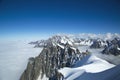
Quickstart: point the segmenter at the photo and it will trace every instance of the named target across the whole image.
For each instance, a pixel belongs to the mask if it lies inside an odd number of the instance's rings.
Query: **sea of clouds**
[[[19,80],[20,77],[24,70],[25,70],[28,60],[29,57],[34,57],[38,55],[42,49],[43,48],[33,48],[33,45],[28,44],[28,42],[20,41],[10,41],[6,42],[0,42],[0,80]]]

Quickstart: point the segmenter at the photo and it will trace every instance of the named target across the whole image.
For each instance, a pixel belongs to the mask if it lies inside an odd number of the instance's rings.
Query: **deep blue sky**
[[[29,36],[30,37],[41,36],[43,37],[47,35],[58,33],[75,33],[73,34],[82,33],[105,33],[109,32],[114,33],[119,33],[120,31],[120,0],[0,0],[0,34],[1,38],[5,38],[12,37],[20,38]]]

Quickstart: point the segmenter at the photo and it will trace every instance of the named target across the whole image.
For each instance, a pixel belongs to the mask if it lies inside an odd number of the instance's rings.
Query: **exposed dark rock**
[[[104,54],[109,54],[116,55],[114,56],[120,55],[120,39],[114,38],[116,39],[114,39],[111,41],[107,41],[107,45],[103,51],[101,52]]]
[[[72,44],[68,44],[70,45],[73,44],[73,41],[68,37],[64,35],[65,36],[56,35],[54,36],[53,36],[50,38],[46,40],[41,40],[33,42],[28,43],[31,44],[36,45],[33,47],[37,48],[35,47],[44,47],[48,45],[49,44],[51,44],[51,42],[57,43],[66,44],[67,42]]]
[[[102,40],[97,39],[99,40],[94,40],[92,46],[91,44],[90,48],[104,48],[106,45],[105,46],[106,42]]]
[[[40,56],[38,56],[34,58],[29,58],[29,61],[26,69],[22,75],[20,79],[21,80],[37,80],[38,76],[41,75],[41,79],[42,79],[44,75],[51,80],[59,80],[63,78],[62,73],[61,75],[58,71],[57,73],[57,70],[64,67],[70,67],[74,65],[78,60],[81,60],[81,58],[83,55],[87,55],[85,54],[83,54],[79,52],[80,51],[67,43],[65,44],[56,43],[56,45],[54,45],[51,41],[49,44],[48,43],[46,47],[45,45],[42,51],[39,55]]]
[[[38,57],[35,58],[30,58],[26,69],[22,75],[20,79],[21,80],[37,80],[38,75],[39,77],[40,71],[41,65],[40,67],[41,63],[40,65],[40,58]]]

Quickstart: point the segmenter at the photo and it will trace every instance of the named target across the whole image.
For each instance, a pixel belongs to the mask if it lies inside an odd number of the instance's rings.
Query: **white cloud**
[[[29,57],[33,57],[38,55],[40,53],[41,49],[39,48],[33,48],[33,46],[26,43],[27,42],[17,41],[12,41],[8,42],[0,42],[0,80],[19,80],[20,77],[26,67],[28,60]]]

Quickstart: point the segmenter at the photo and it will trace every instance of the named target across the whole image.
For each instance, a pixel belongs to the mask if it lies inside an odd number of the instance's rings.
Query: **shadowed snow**
[[[68,67],[60,69],[59,72],[61,72],[65,78],[67,80],[75,80],[73,79],[82,80],[98,80],[98,78],[99,77],[95,77],[99,75],[100,76],[105,78],[109,77],[107,75],[107,77],[102,75],[101,72],[105,71],[114,67],[116,66],[112,64],[111,64],[104,60],[99,58],[94,55],[89,55],[82,60],[77,63],[76,64],[74,67],[75,68],[66,68]],[[90,76],[94,77],[92,78],[94,79],[89,79],[89,75],[90,73],[91,75]],[[96,76],[92,75],[93,74],[97,75]],[[100,72],[100,75],[99,74]],[[100,77],[99,79],[100,80]]]

